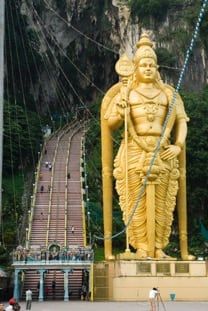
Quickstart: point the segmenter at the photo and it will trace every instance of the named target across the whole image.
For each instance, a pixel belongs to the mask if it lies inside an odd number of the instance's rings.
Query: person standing
[[[53,170],[52,169],[52,165],[50,161],[48,164],[49,171]]]
[[[32,292],[29,288],[26,292],[26,310],[31,310],[32,300]]]
[[[72,225],[71,229],[71,233],[74,234],[75,229],[73,225]]]
[[[159,293],[157,288],[153,287],[150,291],[149,294],[149,298],[151,309],[151,311],[156,311],[156,300],[158,293]]]
[[[55,278],[52,282],[52,291],[53,299],[55,299],[56,283]]]

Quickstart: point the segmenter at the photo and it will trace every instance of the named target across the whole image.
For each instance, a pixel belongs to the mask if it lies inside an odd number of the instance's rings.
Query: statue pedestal
[[[134,260],[118,260],[110,263],[107,262],[103,263],[103,269],[105,269],[105,297],[98,297],[102,292],[102,283],[96,284],[96,272],[94,276],[94,288],[96,288],[96,292],[94,296],[95,300],[131,301],[148,301],[149,290],[154,287],[158,287],[159,288],[162,299],[166,301],[173,299],[173,293],[175,301],[206,301],[208,298],[208,262],[204,261],[172,261]],[[101,281],[101,270],[97,274],[99,281]],[[102,265],[100,262],[99,265],[100,269],[102,269]]]
[[[149,290],[153,287],[159,287],[161,296],[165,300],[170,300],[170,294],[175,293],[175,300],[207,300],[208,284],[208,278],[207,265],[205,261],[165,261],[117,261],[115,267],[116,267],[115,276],[113,279],[113,300],[118,301],[126,301],[147,300],[148,298]]]

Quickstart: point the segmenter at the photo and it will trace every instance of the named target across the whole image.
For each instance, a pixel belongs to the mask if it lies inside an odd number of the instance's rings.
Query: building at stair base
[[[83,197],[82,172],[82,154],[84,129],[84,125],[77,122],[73,122],[51,135],[45,140],[35,175],[35,181],[31,198],[31,207],[28,214],[29,218],[26,233],[26,242],[24,247],[18,246],[14,252],[13,265],[15,269],[14,292],[14,296],[18,299],[24,298],[26,289],[30,288],[33,292],[33,298],[41,301],[45,299],[59,299],[63,300],[74,299],[80,299],[82,286],[85,285],[90,293],[90,289],[89,278],[85,275],[90,275],[90,271],[93,260],[93,253],[90,247],[86,247],[85,214]]]
[[[33,262],[15,261],[13,264],[15,268],[14,293],[14,297],[16,300],[25,299],[25,293],[29,288],[32,292],[33,300],[43,301],[48,300],[62,300],[66,301],[71,300],[80,300],[82,296],[82,292],[83,284],[86,288],[86,297],[91,300],[91,295],[93,283],[92,281],[93,265],[92,261],[67,261],[63,262],[58,260],[54,260],[48,261],[42,260]]]

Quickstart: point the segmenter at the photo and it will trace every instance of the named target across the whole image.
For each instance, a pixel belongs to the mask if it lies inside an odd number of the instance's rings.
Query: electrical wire
[[[63,49],[60,48],[53,35],[45,26],[37,11],[34,7],[32,1],[30,10],[31,9],[37,18],[36,21],[44,39],[49,49],[52,50],[52,49],[44,32],[42,28],[44,28],[45,32],[49,35],[53,42],[55,42],[56,46],[63,52]],[[91,112],[87,106],[83,101],[76,90],[63,70],[57,58],[53,53],[54,60],[65,78],[69,85],[72,89],[74,93],[78,98],[83,107],[88,113],[91,117],[92,119],[96,119],[95,120],[98,124],[99,122]],[[102,95],[104,94],[102,90],[97,87],[80,69],[74,64],[75,67],[82,76],[89,82],[94,86],[95,86],[98,91],[102,93]],[[117,145],[118,143],[114,138],[112,135],[112,139]],[[68,58],[67,58],[70,62],[71,64],[71,60]]]
[[[8,106],[8,120],[9,134],[9,138],[10,156],[10,165],[12,176],[12,185],[13,197],[14,215],[14,222],[16,229],[17,237],[18,243],[19,241],[18,222],[17,211],[17,203],[16,192],[14,174],[14,169],[13,150],[12,136],[11,123],[11,108],[10,101],[9,97],[7,102]],[[6,77],[7,81],[7,87],[8,89],[8,76]],[[6,67],[8,63],[6,58],[6,60]],[[7,89],[7,94],[8,94],[8,90]]]
[[[102,90],[94,84],[94,82],[88,78],[88,76],[80,70],[78,66],[71,60],[64,50],[59,45],[56,39],[52,33],[48,31],[48,29],[43,25],[43,26],[45,30],[50,37],[54,43],[62,53],[64,56],[69,62],[85,79],[87,81],[93,86],[103,95],[105,94],[103,90]],[[33,10],[38,19],[43,23],[43,22],[40,18],[40,17],[34,7],[33,6]]]
[[[91,38],[79,30],[70,23],[66,21],[63,17],[54,10],[46,0],[42,0],[44,1],[48,9],[52,12],[60,19],[69,27],[71,28],[80,35],[87,39],[88,40],[92,42],[99,47],[104,49],[115,54],[119,55],[119,52],[112,49]]]
[[[66,75],[61,66],[56,56],[53,54],[55,64],[60,70],[65,79],[73,91],[76,96],[79,100],[79,101],[82,105],[87,110],[90,116],[94,117],[90,110],[88,109],[83,101],[74,87],[67,76]],[[44,40],[47,44],[49,48],[50,49],[52,50],[49,43],[47,38],[42,29],[42,27],[44,27],[44,25],[42,26],[38,20],[37,22],[40,28],[42,34],[44,38]]]
[[[61,104],[61,106],[62,114],[65,115],[67,110],[65,103],[66,96],[64,95],[67,93],[63,86],[61,86],[57,79],[54,78],[54,75],[50,74],[49,68],[53,68],[54,66],[51,61],[50,58],[51,58],[46,51],[45,53],[45,57],[42,56],[42,53],[40,53],[44,67],[45,70],[52,85],[54,89],[58,89],[60,90],[60,94],[58,91],[58,96],[60,96],[61,95],[59,103]],[[38,31],[36,31],[37,37],[38,35],[39,42],[42,42],[42,40],[45,44],[44,36],[41,25],[38,22],[38,26],[34,24],[34,28],[37,28],[37,26],[39,27],[41,31],[42,37],[40,36]],[[43,94],[45,98],[45,102],[47,106],[47,109],[49,113],[50,117],[50,119],[53,119],[52,116],[49,105],[48,106],[48,101],[45,94],[43,92]],[[37,64],[35,64],[37,73],[38,71],[39,81],[41,81],[40,74]],[[46,89],[48,94],[48,98],[49,96],[49,91],[50,90]],[[49,45],[49,50],[51,50],[50,47]],[[62,95],[63,93],[64,97]]]
[[[27,55],[26,54],[25,39],[24,41],[22,30],[20,23],[19,15],[17,11],[17,7],[15,6],[14,5],[15,11],[15,18],[17,21],[18,27],[19,29],[21,42],[23,47],[23,51],[25,59],[27,71],[29,76],[30,82],[33,92],[34,95],[35,93],[35,92],[32,80],[32,75],[31,73],[29,64]],[[43,128],[42,123],[39,111],[36,104],[36,102],[35,100],[36,109],[38,117],[39,125],[40,123],[40,128]]]
[[[22,98],[25,110],[25,117],[27,124],[27,128],[29,139],[29,145],[31,150],[32,162],[33,167],[35,168],[35,163],[34,152],[32,144],[30,129],[28,116],[26,106],[25,94],[24,91],[23,80],[20,67],[20,60],[19,53],[17,47],[17,41],[15,33],[14,20],[13,14],[12,13],[12,9],[9,1],[10,13],[11,19],[13,32],[14,34],[15,50],[17,58],[18,71],[20,80],[21,91],[22,93]]]
[[[19,121],[17,107],[16,96],[16,92],[15,81],[14,68],[12,56],[11,50],[12,52],[12,47],[10,33],[10,25],[8,16],[8,12],[6,9],[6,18],[8,29],[8,51],[11,67],[11,78],[13,91],[14,97],[15,116],[18,125],[20,123]],[[18,130],[17,132],[18,142],[19,154],[20,156],[21,170],[23,182],[24,185],[25,183],[25,178],[23,168],[23,158],[21,144],[21,140],[20,135]],[[8,65],[8,60],[6,57],[7,71],[7,76],[6,74],[7,80],[7,92],[8,100],[10,100],[9,97],[10,96],[9,91],[9,85],[8,76],[9,72]],[[5,55],[7,55],[6,52]]]

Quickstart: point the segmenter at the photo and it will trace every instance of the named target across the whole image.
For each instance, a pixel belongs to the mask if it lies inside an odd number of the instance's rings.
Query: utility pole
[[[4,95],[3,97],[4,85],[4,30],[5,24],[4,20],[5,4],[5,0],[0,0],[0,226],[1,228],[2,216],[2,172],[3,152],[3,103]]]

